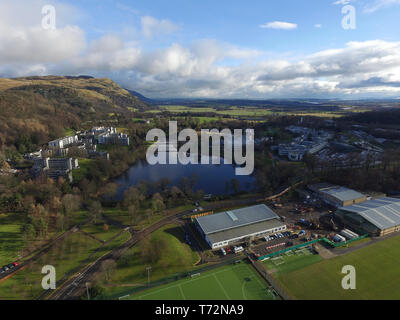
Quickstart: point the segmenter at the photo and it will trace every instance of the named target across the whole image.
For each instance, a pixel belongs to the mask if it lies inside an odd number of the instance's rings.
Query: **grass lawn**
[[[159,259],[151,264],[151,280],[155,281],[170,275],[194,269],[194,265],[198,262],[199,258],[198,254],[189,247],[184,241],[184,231],[179,225],[169,224],[151,234],[151,241],[163,240],[166,244],[165,250],[163,249]],[[106,286],[106,293],[107,295],[127,289],[125,285],[131,285],[133,286],[143,284],[147,282],[147,276],[146,267],[148,263],[144,262],[141,253],[141,245],[139,243],[127,251],[118,262],[117,268],[111,278],[112,286]]]
[[[67,273],[71,272],[90,256],[95,249],[99,247],[99,243],[85,235],[78,233],[73,233],[64,240],[58,243],[51,250],[25,269],[18,272],[10,278],[0,283],[0,300],[15,299],[33,299],[42,293],[41,281],[43,276],[41,272],[42,267],[46,265],[53,265],[56,269],[56,276],[57,280],[61,279]]]
[[[162,286],[143,291],[129,297],[129,299],[136,300],[201,300],[203,299],[210,300],[270,300],[274,299],[273,295],[269,290],[267,285],[255,271],[249,263],[243,261],[239,264],[225,266],[203,273],[195,277],[190,277]]]
[[[6,264],[8,264],[17,260],[18,255],[21,249],[22,250],[24,245],[21,232],[20,233],[21,222],[17,214],[13,214],[0,214],[0,267]]]
[[[104,222],[100,221],[100,222],[96,224],[90,223],[82,227],[81,229],[86,232],[103,241],[107,241],[121,231],[121,229],[113,225],[108,225],[108,229],[107,232],[104,228]]]
[[[266,269],[274,273],[274,276],[278,278],[283,275],[303,268],[323,260],[318,254],[312,254],[308,251],[310,253],[305,254],[300,252],[308,252],[305,250],[303,250],[297,253],[293,251],[287,254],[283,254],[278,257],[273,257],[269,259],[262,261]]]
[[[298,270],[284,274],[278,278],[286,289],[295,297],[299,299],[400,299],[400,236],[396,236],[376,243],[353,252],[327,260],[322,261]],[[346,290],[342,289],[341,282],[344,276],[341,272],[343,266],[350,265],[355,266],[356,272],[356,290]]]
[[[77,161],[79,161],[79,169],[73,170],[72,173],[73,178],[75,182],[82,180],[87,174],[88,170],[88,169],[93,161],[92,159],[83,159],[81,158]]]

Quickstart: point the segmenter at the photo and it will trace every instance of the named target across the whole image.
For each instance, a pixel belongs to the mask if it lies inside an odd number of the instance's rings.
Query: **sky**
[[[131,89],[151,98],[238,98],[247,99],[298,98],[336,98],[347,99],[370,98],[400,98],[400,0],[251,0],[247,1],[227,0],[115,0],[56,0],[0,0],[0,77],[13,77],[36,75],[87,75],[110,78],[126,88]]]

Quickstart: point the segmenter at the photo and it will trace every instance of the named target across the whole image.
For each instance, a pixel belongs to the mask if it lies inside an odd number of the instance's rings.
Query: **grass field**
[[[167,111],[173,113],[215,113],[216,116],[221,116],[226,115],[238,117],[262,117],[278,113],[282,115],[305,116],[310,116],[332,118],[342,117],[345,113],[352,112],[343,110],[335,112],[331,111],[323,111],[325,110],[317,111],[279,111],[279,112],[266,108],[259,107],[241,106],[232,106],[228,108],[200,107],[193,107],[174,105],[169,106],[160,106],[160,110],[152,110],[153,113],[159,113],[163,111]],[[208,118],[203,121],[210,121]]]
[[[53,265],[56,269],[56,276],[57,280],[61,279],[66,273],[70,272],[86,259],[99,246],[98,242],[80,233],[73,233],[64,240],[60,242],[44,255],[25,269],[18,272],[10,278],[0,283],[0,299],[33,299],[39,295],[42,291],[41,282],[42,277],[41,270],[44,265]]]
[[[319,262],[323,260],[318,254],[313,254],[305,249],[295,252],[294,251],[288,252],[285,254],[262,261],[268,271],[273,272],[275,277],[279,277],[283,275],[306,267],[315,263]]]
[[[0,214],[0,267],[6,264],[8,264],[16,260],[20,251],[23,247],[24,243],[23,242],[22,235],[20,231],[21,223],[20,219],[18,219],[17,214]]]
[[[195,265],[199,260],[199,255],[186,244],[184,238],[184,231],[179,225],[169,224],[154,232],[148,240],[156,242],[161,241],[165,242],[165,247],[156,261],[151,262],[152,271],[151,276],[152,282],[168,276],[195,269]],[[112,295],[122,290],[126,290],[126,286],[133,286],[147,283],[147,277],[146,266],[151,263],[142,260],[142,247],[140,242],[138,244],[127,251],[118,262],[117,268],[111,277],[111,283],[106,284],[106,295]]]
[[[238,264],[225,266],[214,270],[203,273],[195,277],[177,281],[164,286],[158,287],[130,296],[129,299],[138,300],[200,300],[202,299],[211,300],[271,300],[275,298],[269,290],[267,285],[247,262],[242,262]]]
[[[82,228],[82,230],[90,234],[98,239],[102,241],[107,241],[121,231],[121,229],[113,225],[108,225],[108,230],[104,230],[104,224],[105,223],[101,222],[95,225],[91,223],[86,225]]]
[[[316,263],[300,269],[280,275],[278,278],[284,287],[295,297],[299,299],[389,299],[400,299],[400,236],[396,236],[370,245],[350,253]],[[341,285],[341,281],[345,275],[341,273],[342,267],[346,265],[351,265],[355,267],[356,271],[356,290],[344,290]]]
[[[72,175],[75,182],[79,182],[81,180],[87,175],[88,169],[93,161],[92,159],[79,159],[79,169],[76,169],[72,171]]]

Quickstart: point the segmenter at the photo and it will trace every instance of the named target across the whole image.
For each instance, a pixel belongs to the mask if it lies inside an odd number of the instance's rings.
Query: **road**
[[[77,231],[78,229],[77,227],[73,227],[56,238],[49,243],[45,245],[46,246],[33,256],[25,261],[20,263],[18,266],[11,269],[7,271],[0,276],[0,282],[4,281],[12,276],[17,272],[23,269],[29,265],[31,263],[35,261],[43,255],[47,253],[57,242],[62,240],[72,233]]]
[[[100,272],[101,270],[102,263],[107,260],[112,260],[117,261],[126,251],[139,242],[139,241],[153,232],[168,224],[172,223],[189,214],[191,214],[191,210],[187,210],[167,217],[140,231],[135,231],[131,228],[129,228],[131,235],[130,239],[120,246],[112,250],[81,270],[80,272],[74,275],[58,288],[50,294],[49,299],[54,300],[60,300],[79,299],[82,294],[86,289],[86,283],[91,282],[94,280],[96,273]],[[222,203],[218,203],[203,207],[205,211],[216,210],[222,207],[246,205],[252,203],[256,203],[262,200],[261,198],[251,198],[247,199],[240,199]]]

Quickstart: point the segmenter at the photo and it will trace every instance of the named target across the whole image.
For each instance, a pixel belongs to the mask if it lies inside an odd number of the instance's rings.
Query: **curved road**
[[[187,215],[192,213],[190,209],[176,214],[166,217],[145,229],[140,231],[136,232],[131,228],[128,228],[131,234],[131,238],[120,246],[112,250],[81,270],[81,271],[73,276],[60,287],[50,293],[49,299],[61,300],[70,299],[79,299],[86,288],[86,283],[92,281],[96,273],[100,271],[102,263],[106,260],[112,260],[117,261],[122,255],[125,252],[146,236],[157,230],[165,225],[169,224]],[[223,207],[244,205],[258,202],[264,200],[264,198],[250,198],[248,199],[244,199],[234,200],[223,203],[218,203],[204,207],[204,211],[216,210]]]

